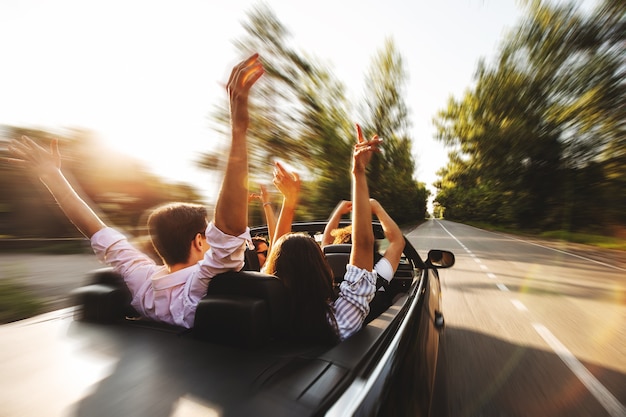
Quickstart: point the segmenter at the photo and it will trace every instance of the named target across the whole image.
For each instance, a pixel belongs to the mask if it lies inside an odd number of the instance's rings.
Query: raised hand
[[[273,182],[276,187],[281,193],[287,201],[297,201],[300,192],[301,182],[298,174],[294,172],[289,172],[280,162],[276,162],[275,165]]]
[[[351,212],[352,208],[352,202],[347,200],[342,200],[337,206],[336,210],[343,215]]]
[[[271,197],[268,191],[267,192],[267,187],[263,184],[259,184],[260,192],[261,193],[250,193],[249,196],[248,200],[250,203],[255,199],[260,201],[263,205],[264,206],[271,203]]]
[[[277,223],[275,234],[272,241],[275,241],[285,234],[290,232],[299,196],[301,184],[300,179],[297,173],[289,172],[281,163],[277,162],[275,164],[273,183],[283,195],[283,201]]]
[[[369,163],[374,152],[380,152],[378,146],[383,142],[376,134],[369,140],[364,139],[361,126],[356,123],[357,139],[358,141],[354,148],[353,157],[353,163],[352,167],[353,173],[359,173],[364,172],[367,165]]]
[[[372,249],[374,240],[371,224],[372,215],[369,197],[369,192],[366,177],[366,167],[371,159],[373,153],[379,151],[378,146],[382,141],[375,135],[368,141],[364,140],[361,126],[356,124],[357,142],[354,148],[352,166],[352,200],[353,204],[352,211],[352,239],[353,245],[350,257],[350,263],[360,268],[371,271],[373,267],[373,253]]]
[[[20,140],[12,140],[8,149],[13,158],[3,158],[13,165],[33,171],[38,177],[60,170],[61,166],[61,159],[58,146],[58,140],[54,138],[51,142],[49,151],[35,142],[27,136],[22,136]]]
[[[227,86],[230,102],[231,122],[233,130],[246,130],[249,124],[248,101],[249,91],[256,81],[264,74],[264,69],[257,53],[233,67]]]
[[[226,169],[215,208],[214,223],[218,229],[229,235],[238,236],[246,231],[248,215],[249,193],[247,185],[248,177],[247,131],[249,123],[248,98],[251,87],[263,75],[264,70],[257,53],[234,66],[227,84],[227,91],[229,95],[231,120],[232,138]]]
[[[79,231],[89,238],[95,233],[106,226],[96,213],[76,192],[61,171],[61,159],[57,139],[52,139],[49,151],[25,135],[19,140],[13,140],[8,149],[12,157],[3,159],[12,164],[25,168],[37,175],[53,196],[69,220],[76,226]]]

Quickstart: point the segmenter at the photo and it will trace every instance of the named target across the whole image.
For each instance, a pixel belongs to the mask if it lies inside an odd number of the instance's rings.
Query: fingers
[[[274,165],[275,165],[274,174],[275,176],[280,174],[281,175],[287,175],[288,173],[288,172],[280,162],[276,161]]]
[[[24,151],[32,152],[33,151],[39,150],[44,151],[44,148],[43,148],[30,138],[30,137],[23,135],[22,137],[21,135],[21,140],[18,144],[22,145]]]
[[[360,143],[364,142],[366,140],[364,140],[361,126],[358,124],[356,124],[357,142]]]
[[[354,150],[355,155],[364,152],[376,152],[381,153],[379,146],[383,141],[376,136],[372,139],[355,145]]]
[[[373,153],[380,153],[379,145],[383,142],[376,134],[369,140],[365,140],[363,137],[362,130],[357,123],[357,133],[358,143],[354,145],[353,158],[353,166],[352,168],[354,173],[363,173],[371,158]]]
[[[19,142],[16,141],[12,141],[8,148],[9,152],[14,156],[22,160],[26,158],[27,154],[23,149],[23,145]]]
[[[227,88],[232,84],[234,83],[236,79],[239,75],[243,68],[244,68],[252,62],[258,58],[258,53],[256,53],[251,56],[245,60],[236,65],[231,72],[231,74],[227,83]]]
[[[50,144],[50,150],[52,155],[56,158],[60,158],[59,146],[58,145],[58,140],[57,138],[53,138]]]
[[[41,151],[46,152],[44,148],[37,144],[37,143],[27,136],[23,135],[19,140],[13,140],[9,147],[14,153],[18,153],[24,156],[36,151]],[[56,139],[52,142],[57,141],[56,149],[58,153],[58,142]]]
[[[264,73],[264,69],[257,53],[235,66],[232,71],[227,86],[228,91],[232,95],[236,95],[239,93],[245,94],[251,87]]]
[[[382,143],[382,139],[380,139],[378,135],[374,134],[370,140],[366,140],[363,135],[363,132],[361,127],[358,123],[354,125],[356,126],[357,139],[357,142],[356,147],[377,146],[381,143]]]
[[[4,158],[0,158],[0,160],[5,161],[5,162],[17,167],[26,167],[27,165],[26,161],[25,161],[22,159],[13,158],[9,158],[3,157]]]
[[[295,172],[289,172],[278,160],[275,164],[273,183],[285,196],[285,193],[291,193],[291,194],[299,192],[301,184],[299,175]]]
[[[274,177],[282,180],[283,179],[288,178],[294,181],[299,182],[299,176],[297,173],[293,172],[289,172],[280,162],[276,161],[275,164]]]

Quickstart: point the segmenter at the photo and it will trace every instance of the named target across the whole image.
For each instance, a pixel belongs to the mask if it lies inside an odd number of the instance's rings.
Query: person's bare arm
[[[270,245],[274,242],[274,238],[277,222],[276,216],[270,200],[270,196],[265,185],[261,185],[261,201],[263,206],[263,210],[265,214],[268,230],[269,241]]]
[[[268,230],[268,242],[270,245],[275,232],[276,224],[276,215],[272,206],[271,197],[264,184],[260,184],[261,193],[251,193],[249,197],[249,201],[257,199],[261,202]]]
[[[351,212],[352,208],[352,202],[350,201],[343,200],[338,203],[336,207],[333,211],[324,230],[321,246],[325,246],[333,243],[334,239],[331,232],[339,227],[339,224],[342,217],[344,215]]]
[[[299,197],[301,184],[299,176],[295,173],[289,172],[278,162],[276,162],[276,168],[274,172],[274,184],[283,195],[283,201],[280,213],[278,217],[274,239],[278,240],[282,236],[290,232]]]
[[[4,159],[9,163],[31,171],[43,182],[67,217],[83,235],[89,238],[99,230],[107,226],[94,211],[78,194],[67,180],[61,170],[61,158],[58,146],[58,140],[53,139],[50,146],[50,152],[28,137],[23,136],[20,141],[14,140],[9,147],[9,152],[14,157]]]
[[[378,151],[378,146],[381,141],[376,134],[371,140],[367,141],[363,138],[361,127],[357,124],[357,136],[358,142],[355,146],[353,154],[352,173],[352,249],[350,257],[350,264],[362,269],[372,271],[373,267],[373,250],[374,238],[371,221],[372,215],[369,199],[369,192],[366,177],[366,167],[371,159],[373,153]]]
[[[385,251],[384,256],[390,263],[393,269],[394,273],[397,269],[399,262],[405,246],[405,241],[401,230],[394,220],[389,215],[378,201],[374,199],[370,199],[370,204],[372,209],[372,213],[377,217],[381,224],[386,238],[388,240],[389,244]]]
[[[234,67],[227,85],[230,101],[230,111],[232,134],[232,140],[226,170],[216,204],[214,219],[215,226],[224,233],[235,236],[242,234],[247,229],[248,205],[248,188],[247,183],[248,177],[247,132],[249,124],[248,101],[249,92],[254,83],[265,73],[257,53]]]

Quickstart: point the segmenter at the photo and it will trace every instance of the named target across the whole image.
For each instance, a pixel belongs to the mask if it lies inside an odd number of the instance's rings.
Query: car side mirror
[[[448,268],[453,266],[455,262],[455,257],[453,253],[447,250],[443,250],[433,249],[428,252],[427,265],[437,268]]]

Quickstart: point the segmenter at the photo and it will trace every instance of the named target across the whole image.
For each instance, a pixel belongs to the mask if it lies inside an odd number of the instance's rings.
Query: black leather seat
[[[349,262],[352,244],[332,244],[323,247],[323,251],[332,271],[334,282],[337,284],[343,280],[346,270],[346,266]]]
[[[130,304],[132,296],[125,283],[122,277],[111,268],[109,267],[95,270],[90,275],[89,280],[90,284],[76,289],[71,294],[74,303],[77,307],[75,315],[76,319],[89,322],[108,323],[112,323],[123,320],[127,317],[138,317],[138,313]]]
[[[213,278],[210,283],[207,294],[200,302],[196,311],[193,333],[198,338],[218,343],[250,347],[262,345],[272,338],[280,338],[284,336],[287,328],[287,305],[286,292],[283,284],[277,277],[253,271],[240,271],[223,273]]]
[[[194,326],[192,332],[195,337],[216,343],[248,347],[259,346],[271,339],[283,337],[286,333],[287,321],[287,302],[285,289],[282,283],[277,277],[254,271],[233,271],[217,275],[210,282],[206,296],[200,301],[197,307]],[[72,294],[76,308],[76,318],[83,321],[102,323],[111,323],[123,321],[127,317],[138,317],[137,311],[130,305],[131,295],[121,276],[108,267],[92,272],[90,279],[90,284],[74,290]]]

